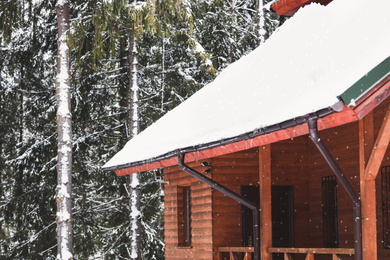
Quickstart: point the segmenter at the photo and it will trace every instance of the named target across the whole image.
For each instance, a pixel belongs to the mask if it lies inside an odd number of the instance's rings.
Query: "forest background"
[[[259,0],[149,0],[145,1],[101,0],[71,0],[70,5],[70,36],[68,42],[71,49],[71,72],[73,151],[72,191],[73,195],[73,251],[75,259],[130,259],[130,228],[129,176],[118,177],[112,172],[103,172],[100,167],[126,144],[130,136],[130,103],[133,55],[137,55],[137,71],[139,90],[139,122],[141,131],[215,78],[221,70],[262,43],[262,36],[271,34],[284,20],[265,7],[265,27],[259,24]],[[56,223],[57,149],[56,97],[57,35],[56,0],[1,0],[0,5],[0,259],[56,259],[57,251]],[[141,186],[142,259],[164,259],[164,239],[163,192],[161,184],[155,181],[151,171],[140,174]],[[131,34],[138,43],[133,49]],[[131,28],[136,28],[136,34],[132,34]]]

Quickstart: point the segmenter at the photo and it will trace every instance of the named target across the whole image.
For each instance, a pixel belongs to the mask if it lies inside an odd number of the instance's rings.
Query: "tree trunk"
[[[72,194],[71,190],[72,178],[72,129],[71,106],[70,71],[70,51],[67,42],[69,31],[69,2],[66,0],[58,0],[56,8],[58,23],[58,38],[57,67],[56,88],[57,110],[58,143],[57,182],[57,215],[56,219],[57,225],[57,235],[58,251],[57,259],[65,260],[73,259],[72,244],[73,240],[72,229]]]
[[[129,82],[130,86],[129,97],[129,107],[130,111],[128,120],[129,124],[129,132],[130,139],[137,135],[140,129],[139,122],[139,94],[138,77],[137,44],[134,29],[129,38],[130,43],[129,56],[129,75],[130,79]],[[139,173],[135,173],[131,175],[130,188],[130,201],[131,211],[130,215],[131,227],[130,229],[131,235],[131,259],[141,259],[141,223],[140,200],[140,180]]]
[[[267,32],[265,18],[265,13],[263,0],[257,0],[256,4],[257,16],[256,35],[258,39],[258,44],[261,45],[264,43],[267,38]]]

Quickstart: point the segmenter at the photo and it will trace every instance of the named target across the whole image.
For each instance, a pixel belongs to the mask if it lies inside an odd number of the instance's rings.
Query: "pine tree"
[[[2,185],[0,189],[3,193],[1,200],[1,207],[2,215],[0,223],[4,238],[0,246],[0,254],[7,259],[24,258],[45,258],[50,259],[55,243],[55,224],[53,214],[55,207],[55,202],[53,194],[55,189],[55,124],[53,120],[55,116],[53,69],[54,59],[51,55],[55,49],[55,37],[56,33],[54,23],[55,14],[47,11],[54,8],[52,1],[0,1],[0,27],[0,54],[1,58],[0,75],[0,95],[2,99],[0,122],[4,124],[0,151],[3,162],[0,166]]]

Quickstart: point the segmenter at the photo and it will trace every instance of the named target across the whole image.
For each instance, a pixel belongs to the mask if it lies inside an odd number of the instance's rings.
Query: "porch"
[[[277,254],[282,256],[284,260],[290,260],[294,259],[292,255],[298,254],[302,254],[305,258],[305,260],[314,260],[316,255],[330,255],[332,260],[340,260],[342,255],[350,255],[350,256],[354,254],[354,249],[340,248],[268,248],[268,252],[271,254]],[[247,260],[253,260],[252,254],[254,251],[254,247],[218,247],[218,253],[217,260],[224,260],[223,253],[229,253],[229,260],[240,260],[238,259]]]
[[[354,220],[351,200],[344,189],[334,178],[334,174],[307,135],[304,135],[257,148],[220,156],[206,160],[208,164],[197,162],[190,163],[189,166],[240,195],[259,202],[261,215],[260,226],[261,259],[312,259],[318,260],[327,259],[354,259]],[[179,255],[192,259],[243,259],[252,257],[253,236],[250,232],[251,227],[250,220],[244,222],[245,208],[227,196],[183,172],[177,166],[165,168],[165,179],[170,182],[165,186],[166,192],[165,200],[167,260],[170,254]],[[364,180],[359,177],[361,154],[359,147],[359,135],[365,128],[357,122],[322,131],[321,136],[356,192],[360,192],[360,182]],[[181,246],[179,241],[180,233],[184,223],[180,218],[180,210],[182,204],[178,190],[182,187],[188,187],[191,192],[191,247]],[[382,249],[381,239],[383,227],[381,209],[379,204],[374,213],[377,217],[378,242],[374,241],[378,248],[378,259],[386,259],[388,252]],[[378,134],[388,106],[380,106],[372,116],[375,129],[372,139]],[[374,182],[375,200],[381,200],[381,182]],[[291,193],[287,197],[271,195],[275,189],[285,194],[288,189]],[[389,154],[383,160],[382,165],[390,165]],[[272,212],[278,209],[275,205],[287,205],[291,208],[279,208],[278,212]],[[280,238],[277,232],[286,234],[290,239]],[[250,192],[251,187],[258,190],[255,194]],[[324,212],[324,201],[329,204]],[[278,230],[278,221],[284,224],[279,226],[282,231]],[[326,193],[335,195],[326,197]],[[333,217],[332,222],[326,217]],[[279,256],[271,258],[271,254]],[[280,216],[276,220],[273,216]]]

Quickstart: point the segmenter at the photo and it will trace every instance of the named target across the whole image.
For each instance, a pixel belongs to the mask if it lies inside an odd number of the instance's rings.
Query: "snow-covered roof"
[[[224,69],[214,81],[201,89],[187,100],[164,116],[126,144],[124,148],[103,166],[105,170],[126,168],[141,163],[150,163],[161,159],[163,155],[187,147],[210,143],[223,139],[229,138],[311,113],[331,106],[338,102],[340,96],[370,71],[390,56],[390,17],[388,13],[390,6],[390,0],[336,0],[325,7],[314,3],[301,9],[261,46],[248,55]],[[344,102],[349,105],[351,99]]]

